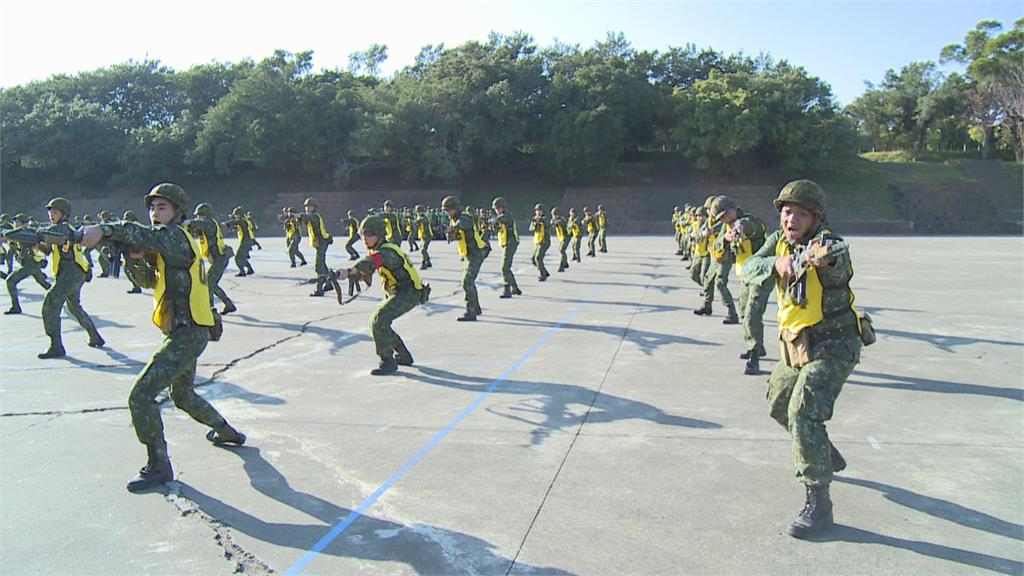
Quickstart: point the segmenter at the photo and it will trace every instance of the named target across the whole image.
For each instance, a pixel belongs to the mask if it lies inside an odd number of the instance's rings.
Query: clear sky
[[[850,102],[864,91],[864,81],[880,82],[885,70],[921,60],[937,61],[942,46],[959,41],[982,19],[999,19],[1007,30],[1024,14],[1023,0],[795,1],[726,0],[722,1],[661,0],[633,1],[534,0],[475,1],[383,0],[357,2],[321,0],[261,1],[209,0],[65,2],[17,0],[1,3],[3,47],[0,86],[9,87],[63,73],[71,74],[149,57],[177,70],[212,61],[234,62],[249,57],[259,61],[278,48],[293,52],[313,49],[315,68],[347,68],[348,55],[378,42],[389,47],[385,75],[411,64],[421,47],[433,43],[453,47],[469,40],[485,40],[489,32],[527,32],[541,48],[558,41],[588,47],[611,32],[622,32],[635,48],[661,51],[690,43],[727,53],[768,54],[802,67],[829,83],[842,105]]]

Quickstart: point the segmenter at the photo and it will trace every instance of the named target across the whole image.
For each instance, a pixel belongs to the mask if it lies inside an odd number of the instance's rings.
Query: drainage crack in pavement
[[[202,511],[196,503],[181,495],[180,490],[180,483],[171,481],[168,485],[168,492],[165,496],[165,500],[174,506],[183,518],[189,517],[212,531],[214,540],[218,546],[222,549],[224,558],[235,565],[234,573],[261,576],[265,576],[277,573],[269,564],[234,542],[230,525],[219,520]]]

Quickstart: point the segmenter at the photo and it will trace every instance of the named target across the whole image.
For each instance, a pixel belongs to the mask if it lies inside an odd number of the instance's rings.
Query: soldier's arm
[[[775,274],[776,246],[782,237],[782,231],[779,230],[772,233],[758,251],[748,258],[743,267],[743,273],[744,279],[751,283],[758,284],[762,283]]]
[[[827,265],[815,267],[819,278],[823,285],[834,286],[843,284],[849,281],[853,274],[852,265],[848,251],[843,251],[836,255],[833,262]],[[835,241],[842,242],[841,238],[837,236],[832,236],[827,239]]]
[[[140,251],[158,253],[162,256],[166,264],[175,267],[186,267],[190,266],[194,257],[189,240],[177,225],[163,226],[147,226],[132,222],[125,222],[105,225],[103,227],[110,230],[109,238],[116,242],[127,244]]]

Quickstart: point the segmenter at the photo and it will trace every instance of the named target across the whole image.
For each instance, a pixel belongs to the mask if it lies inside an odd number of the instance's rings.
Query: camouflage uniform
[[[832,524],[832,507],[827,488],[835,471],[846,465],[829,440],[825,424],[832,416],[835,402],[846,380],[859,361],[861,345],[858,322],[849,283],[854,273],[848,252],[839,254],[831,265],[812,267],[802,279],[809,287],[813,281],[820,285],[821,294],[816,300],[813,288],[807,288],[808,300],[803,306],[796,306],[774,268],[778,257],[793,254],[795,248],[824,233],[827,239],[840,239],[824,227],[824,200],[820,187],[805,179],[786,184],[775,203],[780,210],[789,202],[817,213],[819,224],[795,244],[790,244],[781,230],[769,235],[762,247],[744,264],[755,283],[767,278],[775,278],[779,308],[781,358],[768,381],[767,398],[771,416],[791,434],[796,478],[808,487],[807,505],[790,527],[789,534],[802,538]],[[794,330],[789,327],[799,325],[787,315],[789,311],[803,312],[816,309],[821,317],[817,322]],[[796,351],[804,350],[805,356]]]
[[[544,206],[538,203],[535,207],[535,215],[530,224],[529,229],[534,235],[534,249],[531,261],[538,269],[539,277],[539,281],[545,281],[550,275],[544,264],[544,258],[550,245],[550,236],[547,226],[547,219],[543,216]]]
[[[6,285],[12,301],[12,307],[4,314],[18,314],[22,312],[18,296],[17,285],[24,279],[31,276],[44,290],[48,290],[51,286],[41,268],[41,264],[34,249],[33,245],[22,242],[12,242],[7,246],[10,253],[15,255],[19,268],[13,271],[6,279]],[[27,223],[27,218],[22,218],[20,213],[15,220],[21,226]]]
[[[314,268],[317,275],[317,289],[311,296],[322,296],[327,284],[327,279],[330,273],[326,263],[326,252],[333,239],[329,232],[327,232],[322,216],[316,211],[317,207],[316,201],[312,198],[307,198],[304,203],[304,207],[310,207],[312,210],[298,216],[305,225],[306,223],[310,244],[315,250]]]
[[[345,249],[349,256],[349,260],[358,260],[360,256],[354,245],[360,238],[358,230],[359,226],[359,222],[355,218],[353,212],[349,210],[346,218],[341,220],[341,224],[342,228],[347,230],[348,240],[345,245]]]
[[[391,201],[385,201],[383,211],[379,216],[385,221],[386,237],[386,241],[396,245],[400,245],[402,238],[401,226],[398,215],[393,210],[393,206]]]
[[[80,298],[81,289],[91,272],[83,254],[79,263],[76,255],[81,253],[79,245],[67,244],[63,246],[52,245],[51,250],[52,266],[57,268],[53,284],[44,297],[41,313],[45,332],[50,337],[50,348],[38,356],[42,358],[50,358],[64,356],[64,350],[61,333],[61,312],[65,305],[71,314],[89,335],[88,345],[92,347],[102,347],[105,343],[91,318],[81,305]],[[65,214],[64,219],[47,227],[39,228],[38,231],[56,234],[65,235],[72,229],[66,215],[70,210],[70,203],[60,198],[55,198],[48,204],[47,208],[56,208]],[[67,207],[66,213],[60,206]]]
[[[235,252],[234,262],[239,271],[236,276],[243,277],[255,273],[249,261],[250,253],[254,244],[253,232],[250,227],[250,222],[244,218],[241,207],[237,207],[232,211],[233,218],[221,224],[225,227],[235,227],[236,229],[239,241],[238,247]]]
[[[584,217],[581,224],[583,228],[586,232],[588,237],[587,243],[588,249],[587,255],[592,257],[596,256],[595,242],[599,231],[597,220],[588,207],[584,207]]]
[[[135,260],[131,255],[131,251],[122,251],[125,267],[131,266],[135,264]],[[130,294],[137,294],[142,292],[141,288],[135,281],[129,274],[128,279],[133,287],[126,292]],[[122,217],[122,221],[127,222],[139,222],[133,211],[126,211]]]
[[[571,237],[572,261],[581,262],[582,225],[576,216],[575,209],[570,207],[567,225]]]
[[[421,254],[421,262],[420,269],[430,269],[432,265],[428,252],[429,246],[432,240],[433,233],[433,229],[422,205],[417,205],[415,208],[416,217],[413,223],[413,230],[412,234],[418,237],[422,243]]]
[[[607,244],[606,240],[607,228],[607,214],[604,210],[602,205],[598,205],[595,219],[597,223],[598,229],[597,239],[599,251],[603,253],[607,253]]]
[[[695,313],[699,314],[710,315],[716,289],[719,293],[723,304],[727,309],[727,317],[723,322],[727,324],[735,324],[739,322],[734,300],[728,286],[728,281],[734,260],[734,256],[725,242],[726,228],[720,220],[721,212],[715,212],[716,208],[727,203],[732,206],[732,200],[721,195],[711,207],[709,221],[714,223],[709,227],[708,247],[711,257],[708,262],[709,268],[705,273],[703,285],[704,297],[703,307]]]
[[[208,204],[201,204],[196,207],[195,218],[192,222],[193,231],[201,239],[200,246],[207,248],[203,255],[209,265],[207,276],[211,305],[215,296],[220,299],[224,306],[221,313],[226,314],[236,311],[236,307],[219,283],[228,264],[229,256],[220,248],[223,238],[219,223],[212,216],[212,211]]]
[[[502,258],[501,271],[504,287],[500,298],[510,298],[513,294],[522,295],[512,269],[513,259],[519,244],[519,235],[515,221],[508,210],[505,198],[497,197],[492,200],[492,205],[496,211],[501,210],[490,222],[488,227],[497,233],[498,242],[502,249]]]
[[[460,210],[457,199],[449,196],[442,203],[443,208],[453,208],[457,210],[454,216],[450,216],[450,237],[459,243],[460,255],[465,251],[462,284],[465,296],[466,312],[459,320],[471,321],[476,319],[476,316],[482,313],[475,281],[484,260],[489,253],[490,247],[481,238],[473,216]]]
[[[566,225],[566,220],[561,217],[558,207],[552,209],[552,216],[550,224],[551,229],[555,231],[555,235],[559,241],[559,249],[560,259],[558,272],[562,272],[569,267],[568,261],[567,250],[570,241],[570,237]]]
[[[756,253],[765,242],[766,225],[760,218],[737,209],[737,219],[732,225],[734,229],[740,227],[744,230],[742,239],[733,243],[736,260],[737,274],[740,278],[739,311],[741,323],[744,329],[745,353],[751,367],[750,373],[758,373],[757,358],[765,354],[763,316],[767,306],[773,284],[770,277],[757,282],[752,274],[747,274],[744,266],[750,254]]]
[[[302,234],[300,221],[290,208],[286,208],[284,214],[283,228],[286,233],[286,245],[291,268],[297,267],[297,259],[304,266],[307,262],[300,249]]]

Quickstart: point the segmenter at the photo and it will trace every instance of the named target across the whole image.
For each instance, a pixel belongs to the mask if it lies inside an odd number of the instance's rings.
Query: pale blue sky
[[[1006,30],[1024,14],[1024,2],[1017,0],[970,1],[912,0],[900,2],[863,1],[630,1],[436,1],[314,2],[306,0],[279,2],[188,0],[160,3],[118,0],[97,3],[37,1],[4,3],[1,9],[3,46],[0,86],[13,86],[59,73],[73,73],[149,56],[179,70],[212,60],[237,61],[247,56],[258,60],[271,54],[275,47],[291,51],[313,50],[316,68],[347,67],[347,55],[377,42],[389,46],[386,74],[410,64],[423,45],[443,43],[450,48],[468,40],[484,40],[489,32],[526,31],[542,48],[558,40],[587,47],[612,32],[622,32],[637,49],[661,50],[690,43],[724,52],[766,53],[800,66],[829,83],[840,102],[846,105],[864,91],[864,81],[880,82],[885,70],[920,60],[936,60],[943,45],[958,41],[983,18],[1001,20]]]

